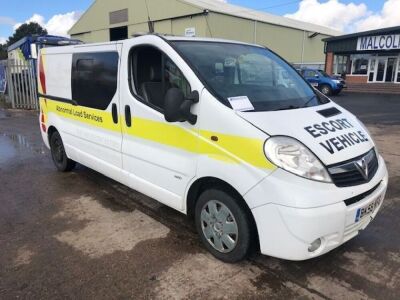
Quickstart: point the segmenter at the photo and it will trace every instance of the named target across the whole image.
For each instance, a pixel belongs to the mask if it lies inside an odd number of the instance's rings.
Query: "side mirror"
[[[197,116],[191,113],[191,109],[192,105],[199,102],[199,93],[196,91],[192,92],[186,99],[183,93],[180,89],[176,88],[170,88],[167,92],[165,96],[164,107],[164,116],[166,121],[171,123],[176,122],[182,122],[187,121],[192,125],[196,124],[197,120]]]

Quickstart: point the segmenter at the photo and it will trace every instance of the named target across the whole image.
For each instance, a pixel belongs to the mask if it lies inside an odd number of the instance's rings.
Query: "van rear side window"
[[[111,102],[117,90],[118,64],[119,57],[117,52],[98,52],[94,53],[77,53],[73,54],[72,71],[72,99],[76,101],[81,106],[103,110],[107,108]]]

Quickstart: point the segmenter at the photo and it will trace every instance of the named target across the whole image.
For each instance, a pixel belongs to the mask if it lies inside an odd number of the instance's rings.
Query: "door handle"
[[[118,117],[117,106],[114,102],[114,104],[112,104],[112,118],[114,123],[117,124],[118,124]]]
[[[125,119],[126,125],[127,127],[131,127],[132,125],[131,113],[130,106],[126,105],[125,108]]]

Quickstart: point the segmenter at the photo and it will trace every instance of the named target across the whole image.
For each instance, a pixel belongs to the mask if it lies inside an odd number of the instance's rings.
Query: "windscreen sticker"
[[[225,67],[235,67],[236,65],[236,59],[232,57],[229,57],[225,59],[224,64]]]
[[[235,111],[243,111],[241,112],[248,111],[253,111],[254,109],[254,107],[247,96],[237,96],[239,97],[234,97],[228,98],[228,100],[230,103],[230,104]]]
[[[338,152],[358,144],[364,143],[369,141],[367,134],[362,131],[357,129],[345,118],[339,119],[320,123],[305,127],[304,129],[315,139],[329,135],[332,133],[337,133],[337,136],[327,139],[319,143],[323,148],[331,154]],[[348,131],[344,134],[343,131]]]

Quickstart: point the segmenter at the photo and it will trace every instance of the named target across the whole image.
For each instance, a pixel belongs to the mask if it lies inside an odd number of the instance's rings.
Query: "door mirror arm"
[[[199,95],[198,91],[193,91],[193,93],[192,91],[190,95],[187,95],[189,96],[185,99],[190,101],[194,104],[199,103]]]
[[[191,113],[191,107],[195,104],[199,102],[199,93],[196,91],[194,91],[185,99],[180,108],[182,115],[191,125],[195,125],[197,122],[197,115]]]

